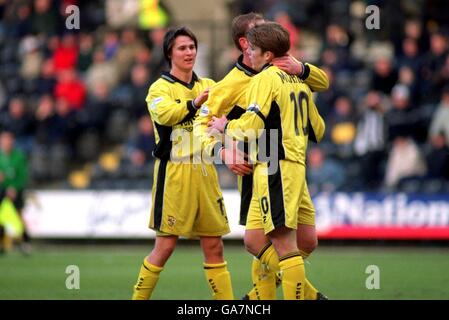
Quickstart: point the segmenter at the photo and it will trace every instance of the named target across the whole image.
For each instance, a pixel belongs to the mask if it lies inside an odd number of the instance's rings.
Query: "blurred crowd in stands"
[[[316,95],[316,103],[327,125],[326,136],[321,144],[310,144],[308,159],[308,179],[311,193],[339,191],[368,191],[449,192],[449,13],[449,4],[444,1],[307,1],[242,0],[230,2],[231,16],[252,11],[260,12],[284,25],[291,32],[292,52],[298,59],[321,66],[328,74],[331,85],[328,91]],[[117,14],[116,1],[2,0],[0,4],[0,129],[15,133],[17,146],[28,156],[32,187],[48,187],[52,185],[80,188],[151,188],[152,160],[151,152],[154,144],[153,127],[146,108],[145,98],[149,86],[166,66],[162,54],[164,28],[139,26],[131,27],[120,22],[124,15]],[[70,4],[79,5],[81,13],[81,30],[74,32],[64,27],[64,8]],[[365,27],[366,5],[375,4],[380,8],[380,30],[370,30]],[[224,166],[218,166],[222,187],[235,187],[236,181]],[[314,43],[317,50],[311,55],[307,45]]]

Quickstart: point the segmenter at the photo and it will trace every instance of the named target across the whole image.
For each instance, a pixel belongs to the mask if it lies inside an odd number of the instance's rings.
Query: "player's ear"
[[[276,56],[272,53],[274,52],[269,51],[265,51],[263,54],[264,58],[267,63],[272,61],[275,57]]]
[[[243,53],[246,49],[247,49],[249,45],[248,40],[244,37],[240,37],[238,41],[239,41],[239,44],[242,50]]]

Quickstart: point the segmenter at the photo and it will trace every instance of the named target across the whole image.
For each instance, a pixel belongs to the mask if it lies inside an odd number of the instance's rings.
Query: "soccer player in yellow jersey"
[[[214,299],[233,299],[231,280],[223,254],[222,236],[230,232],[221,192],[218,182],[218,177],[214,165],[204,163],[201,158],[201,144],[195,143],[193,135],[193,123],[199,108],[208,97],[208,88],[214,84],[213,80],[197,77],[193,70],[197,53],[197,39],[189,29],[183,27],[168,31],[165,36],[163,48],[165,57],[170,63],[170,73],[163,73],[161,77],[151,85],[146,101],[154,124],[157,145],[153,153],[156,158],[154,173],[150,227],[157,232],[154,248],[144,260],[134,290],[132,299],[149,299],[154,289],[165,264],[174,250],[179,237],[199,237],[204,256],[204,268],[207,281],[212,291]]]
[[[250,46],[249,53],[252,67],[261,72],[252,78],[247,95],[248,109],[239,119],[227,121],[226,117],[218,118],[214,117],[210,124],[212,128],[239,140],[256,141],[256,153],[250,153],[250,157],[255,163],[253,178],[254,187],[248,215],[245,236],[245,243],[249,252],[256,256],[272,270],[280,270],[284,299],[305,299],[305,272],[303,260],[297,244],[297,230],[303,196],[306,191],[305,166],[306,151],[309,135],[313,136],[318,142],[324,134],[324,122],[319,114],[311,96],[312,92],[310,88],[300,77],[289,75],[271,63],[275,57],[284,56],[290,48],[289,33],[277,23],[270,22],[256,26],[247,32],[247,36]],[[263,153],[264,146],[269,151],[268,155]],[[251,239],[248,246],[247,238]]]
[[[210,136],[207,131],[207,124],[214,116],[219,117],[226,115],[230,120],[239,118],[245,112],[247,107],[246,94],[250,81],[259,72],[250,67],[248,49],[249,45],[245,35],[250,28],[265,23],[264,17],[253,12],[235,17],[232,23],[232,35],[235,45],[242,53],[234,67],[223,80],[217,83],[211,88],[208,99],[203,105],[199,117],[195,120],[194,129],[196,135],[200,136],[205,148],[205,152],[209,155],[218,155],[238,177],[239,190],[241,194],[240,224],[245,225],[252,194],[253,179],[251,166],[243,162],[238,163],[232,162],[240,160],[232,148],[223,148],[221,141]],[[310,64],[302,64],[288,55],[281,57],[276,57],[272,62],[280,68],[290,74],[297,75],[314,91],[322,91],[327,89],[329,84],[326,74],[320,69]],[[301,213],[297,229],[298,237],[298,244],[301,254],[304,258],[310,255],[317,245],[317,239],[315,225],[314,208],[309,194],[306,187],[301,205]],[[275,272],[262,265],[259,259],[255,258],[252,265],[252,276],[254,287],[246,296],[250,299],[274,299],[276,294],[271,285],[275,277]],[[306,299],[314,300],[322,296],[306,279]],[[257,232],[252,238],[247,237],[246,245],[252,247],[251,251],[259,251]],[[274,249],[267,248],[269,253]],[[260,236],[265,239],[263,232]],[[246,145],[241,149],[247,149]]]

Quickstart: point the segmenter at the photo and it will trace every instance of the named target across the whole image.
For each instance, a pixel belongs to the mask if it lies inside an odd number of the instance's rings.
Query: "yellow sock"
[[[316,300],[317,298],[318,291],[310,282],[306,277],[305,281],[304,292],[304,296],[305,300]],[[306,259],[310,254],[302,250],[299,250],[299,252],[303,259]]]
[[[9,235],[5,233],[3,239],[2,238],[3,245],[3,249],[4,247],[5,252],[8,252],[12,250],[13,244],[13,238],[9,236]]]
[[[266,264],[268,267],[270,271],[275,272],[273,273],[279,272],[280,269],[279,264],[279,258],[272,244],[268,244],[265,248],[261,250],[257,257],[259,259],[262,264]]]
[[[305,259],[309,257],[310,253],[308,253],[302,250],[299,250],[299,252],[303,259]]]
[[[262,264],[258,258],[254,258],[252,264],[252,275],[253,287],[251,291],[247,295],[250,300],[276,300],[276,277],[275,272],[271,271],[269,267],[265,264]]]
[[[204,267],[206,278],[210,287],[213,292],[213,300],[233,300],[234,298],[230,274],[227,269],[227,262],[222,262],[224,263],[214,264],[204,263]]]
[[[279,264],[282,275],[282,287],[285,300],[304,300],[304,292],[305,274],[304,263],[302,258],[298,252],[296,252],[285,256],[281,258]]]
[[[146,260],[148,259],[145,258],[140,270],[138,278],[137,283],[134,287],[133,295],[131,300],[146,300],[150,299],[152,293],[158,281],[160,272],[163,270],[163,267],[160,267],[153,265]]]

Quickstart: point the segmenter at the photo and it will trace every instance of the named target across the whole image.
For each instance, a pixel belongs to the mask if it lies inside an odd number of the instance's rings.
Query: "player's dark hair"
[[[232,36],[234,43],[239,50],[242,51],[242,49],[239,43],[239,39],[242,37],[245,37],[248,30],[257,25],[265,21],[262,15],[257,13],[251,12],[251,13],[240,15],[234,18],[232,22]]]
[[[180,27],[175,29],[171,29],[165,34],[163,44],[163,48],[164,56],[171,68],[171,53],[175,40],[178,36],[186,36],[190,38],[194,41],[195,48],[198,49],[198,42],[196,37],[192,31],[186,27]]]
[[[269,22],[256,26],[249,30],[246,36],[249,42],[253,45],[261,48],[262,52],[266,52],[269,51],[273,53],[275,57],[284,56],[289,51],[290,47],[290,36],[288,31],[283,27],[279,24],[274,22]]]

